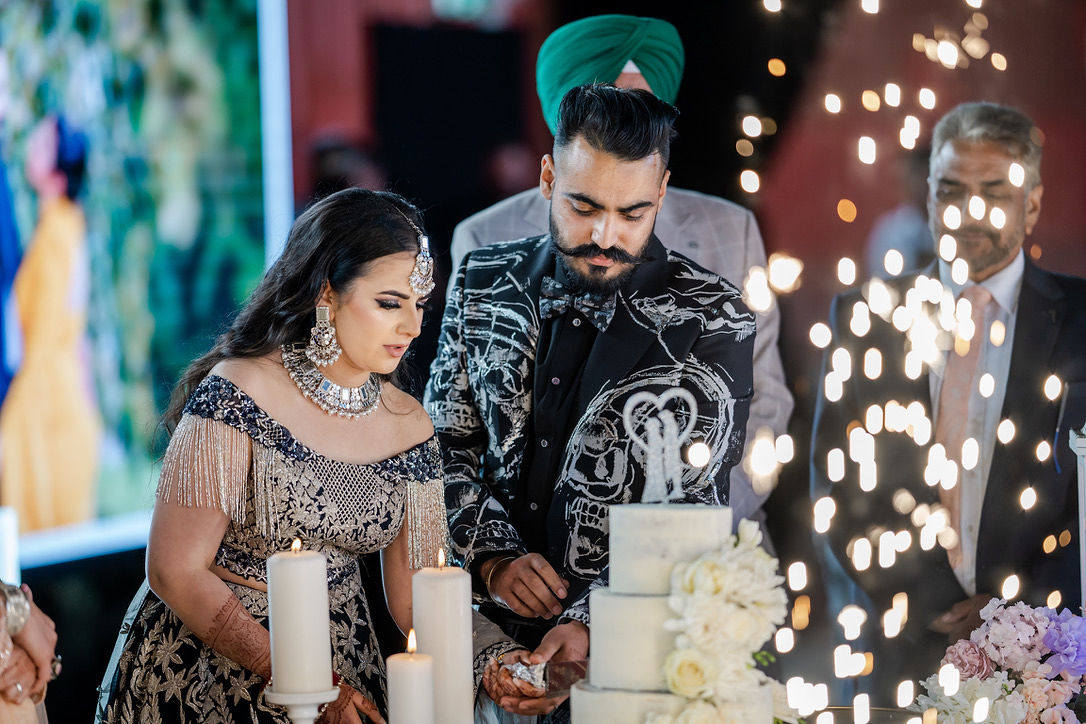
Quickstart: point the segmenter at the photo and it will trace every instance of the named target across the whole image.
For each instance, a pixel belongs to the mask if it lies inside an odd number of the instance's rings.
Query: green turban
[[[537,91],[546,122],[553,134],[556,130],[560,101],[570,89],[587,83],[598,82],[610,83],[616,80],[626,63],[633,60],[658,98],[674,104],[681,78],[684,64],[684,51],[678,32],[672,24],[659,19],[616,14],[589,17],[564,25],[553,32],[544,42],[538,54],[536,70]]]

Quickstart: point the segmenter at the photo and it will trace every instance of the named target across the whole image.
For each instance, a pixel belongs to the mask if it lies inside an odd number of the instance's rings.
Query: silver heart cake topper
[[[682,499],[682,463],[680,452],[682,446],[692,433],[697,419],[697,404],[692,394],[684,388],[674,387],[659,395],[645,391],[637,392],[628,399],[623,410],[624,427],[632,442],[644,451],[646,481],[640,502],[663,502]],[[686,426],[680,430],[676,414],[685,406]],[[674,411],[667,406],[674,401],[682,402]]]

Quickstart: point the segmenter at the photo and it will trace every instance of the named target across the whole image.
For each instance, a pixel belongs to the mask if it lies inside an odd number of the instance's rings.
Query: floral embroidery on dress
[[[363,587],[358,557],[387,547],[399,533],[405,517],[409,486],[442,479],[440,451],[435,437],[372,465],[334,461],[308,448],[229,380],[212,374],[192,393],[165,457],[158,497],[185,505],[220,507],[233,515],[215,557],[215,564],[247,580],[266,581],[266,558],[289,547],[294,537],[303,539],[305,547],[327,555],[334,668],[343,679],[374,701],[382,712],[386,707],[385,671]],[[102,685],[98,722],[289,722],[283,709],[267,705],[258,693],[264,680],[206,646],[145,584],[137,594],[121,628],[116,650]],[[267,620],[267,593],[226,582],[249,612],[264,626]],[[266,516],[273,525],[261,525],[260,516]],[[243,480],[222,479],[232,473]]]

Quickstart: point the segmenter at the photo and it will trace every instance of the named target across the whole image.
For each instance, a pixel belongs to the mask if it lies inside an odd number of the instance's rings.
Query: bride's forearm
[[[152,589],[178,617],[203,642],[220,654],[266,679],[270,678],[270,638],[268,630],[256,621],[229,587],[210,570],[182,575],[174,574],[169,582],[159,581],[152,584]]]

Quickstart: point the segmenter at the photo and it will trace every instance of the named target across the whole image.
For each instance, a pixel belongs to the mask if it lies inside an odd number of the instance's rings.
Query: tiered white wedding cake
[[[588,679],[575,685],[571,695],[572,717],[575,724],[610,722],[617,724],[643,724],[654,715],[663,717],[676,716],[691,702],[688,698],[670,693],[664,664],[676,648],[676,632],[665,625],[667,621],[677,618],[668,601],[672,588],[672,571],[676,564],[687,563],[726,547],[731,539],[731,512],[729,508],[701,505],[632,504],[610,507],[610,588],[594,590],[590,597],[590,650]],[[772,722],[772,701],[764,701],[763,716],[743,717],[748,722]]]

